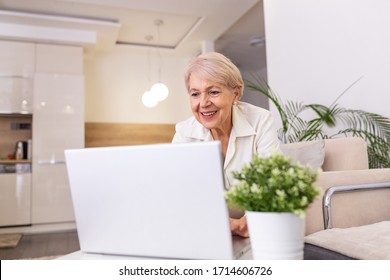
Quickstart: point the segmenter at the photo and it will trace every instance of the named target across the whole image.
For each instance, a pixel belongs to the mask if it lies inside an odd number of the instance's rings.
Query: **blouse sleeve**
[[[265,117],[261,124],[259,125],[257,130],[256,145],[256,149],[258,153],[264,156],[270,156],[273,151],[278,152],[280,149],[280,142],[277,136],[277,131],[274,119],[270,111]]]

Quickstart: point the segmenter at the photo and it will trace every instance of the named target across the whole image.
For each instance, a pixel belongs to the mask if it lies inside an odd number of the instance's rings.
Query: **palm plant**
[[[287,143],[331,138],[352,136],[361,137],[366,140],[368,146],[369,168],[383,168],[390,167],[390,119],[381,115],[361,110],[343,108],[337,102],[353,85],[357,83],[360,79],[356,81],[338,96],[334,102],[329,106],[318,104],[305,104],[301,102],[288,101],[284,103],[276,93],[271,88],[264,79],[258,76],[254,76],[252,81],[246,80],[246,87],[252,90],[265,95],[275,106],[281,118],[282,126],[278,131],[279,140],[283,143]],[[315,117],[311,119],[307,120],[301,117],[302,113],[309,110],[315,113]]]

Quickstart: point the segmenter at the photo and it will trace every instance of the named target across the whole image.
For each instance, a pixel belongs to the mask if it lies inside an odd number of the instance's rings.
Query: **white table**
[[[133,256],[111,255],[105,254],[89,253],[85,253],[80,250],[75,252],[65,255],[56,259],[61,260],[128,260],[145,260],[156,259],[154,258],[143,257],[137,256]],[[250,245],[250,239],[246,238],[234,237],[233,240],[233,247],[242,247]],[[243,255],[239,260],[252,260],[253,258],[251,249],[249,248]]]

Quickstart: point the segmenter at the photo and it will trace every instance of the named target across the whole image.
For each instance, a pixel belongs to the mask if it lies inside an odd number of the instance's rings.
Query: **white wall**
[[[390,117],[390,34],[389,30],[390,22],[390,1],[386,0],[274,0],[264,0],[267,53],[268,81],[272,88],[284,99],[329,105],[339,94],[360,77],[363,78],[347,92],[338,103],[347,108],[365,110]],[[275,107],[270,105],[272,113],[277,115]]]
[[[158,81],[158,65],[159,57],[156,50],[150,50],[150,63],[148,63],[148,49],[141,49],[126,47],[117,47],[105,52],[95,52],[86,54],[85,63],[85,70],[86,95],[85,122],[138,123],[176,123],[191,115],[188,98],[184,84],[184,68],[188,60],[188,57],[175,57],[160,50],[161,58],[161,80],[169,86],[170,94],[168,98],[153,108],[148,108],[143,105],[141,99],[143,93],[150,89],[151,85]]]

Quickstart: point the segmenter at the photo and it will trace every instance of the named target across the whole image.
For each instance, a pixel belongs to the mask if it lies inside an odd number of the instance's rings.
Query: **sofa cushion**
[[[316,246],[308,243],[304,243],[304,260],[353,260],[355,259],[331,250],[326,249],[322,247]]]
[[[311,165],[313,169],[317,169],[322,167],[324,161],[325,153],[324,146],[325,148],[324,140],[318,140],[312,141],[301,142],[282,144],[281,147],[281,151],[286,155],[291,157],[293,162],[296,163],[298,162],[305,165],[307,164]]]
[[[324,171],[334,171],[351,170],[355,170],[368,169],[369,165],[367,147],[367,143],[363,138],[357,137],[339,137],[341,138],[327,139],[325,141],[325,158],[324,163],[322,167]]]
[[[383,221],[381,222],[358,227],[342,228],[334,228],[313,233],[305,237],[305,242],[317,246],[339,253],[352,258],[370,260],[390,259],[390,253],[389,249],[390,241],[390,221]]]

